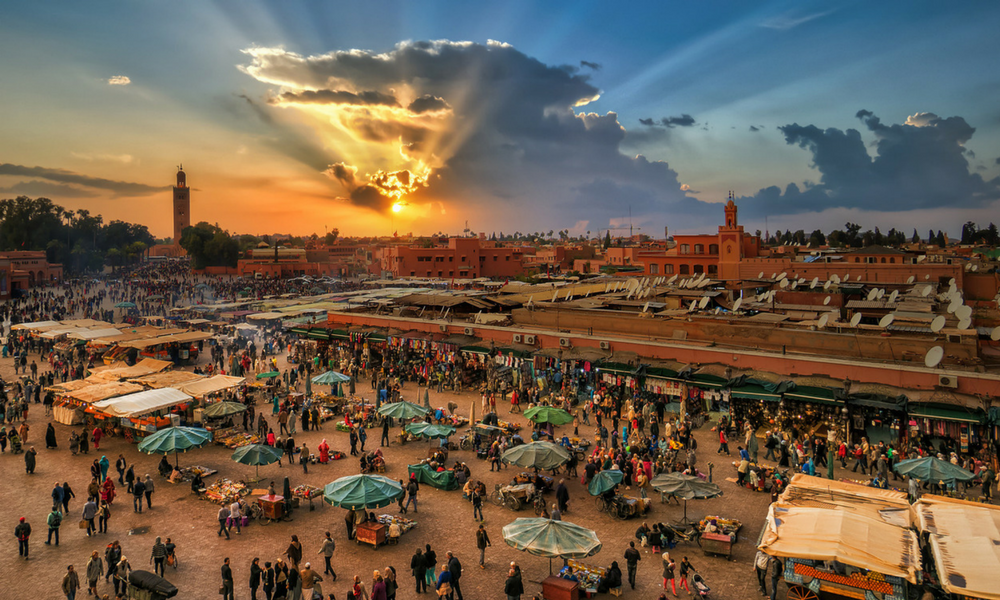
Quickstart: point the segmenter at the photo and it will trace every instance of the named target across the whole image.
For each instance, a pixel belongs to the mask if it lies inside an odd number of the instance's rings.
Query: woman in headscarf
[[[99,464],[101,479],[103,481],[107,479],[107,474],[110,468],[110,463],[106,456],[107,455],[102,455]]]
[[[320,455],[320,463],[326,464],[329,460],[329,446],[326,439],[323,439],[319,445],[318,448]]]
[[[46,449],[57,448],[57,442],[55,430],[52,423],[48,423],[45,437],[46,443]]]
[[[108,504],[112,504],[116,494],[115,486],[111,478],[106,478],[100,489],[100,494],[101,500],[107,502]]]

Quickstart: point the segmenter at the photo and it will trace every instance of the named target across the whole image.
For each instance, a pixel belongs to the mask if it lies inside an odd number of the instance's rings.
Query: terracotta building
[[[185,256],[186,252],[180,245],[183,230],[191,225],[190,198],[190,189],[186,184],[186,175],[181,165],[176,175],[176,184],[172,189],[172,206],[173,236],[171,244],[160,244],[152,246],[147,252],[148,257],[178,257]]]
[[[32,288],[60,282],[63,277],[63,265],[49,263],[44,251],[9,251],[0,253],[0,298],[10,297],[17,290],[27,290]]]
[[[535,252],[533,248],[500,246],[493,242],[483,241],[478,238],[449,238],[447,246],[420,247],[416,246],[392,246],[375,249],[375,261],[380,265],[383,276],[403,277],[476,278],[480,277],[495,278],[514,277],[525,273],[525,257]]]

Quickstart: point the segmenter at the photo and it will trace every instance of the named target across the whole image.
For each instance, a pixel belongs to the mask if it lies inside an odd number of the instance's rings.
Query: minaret
[[[729,192],[729,197],[724,209],[725,215],[725,225],[719,227],[719,238],[721,254],[719,260],[719,278],[723,280],[734,280],[739,278],[739,264],[743,258],[743,247],[744,227],[738,224],[737,214],[738,210],[735,201],[735,196],[733,192]]]
[[[178,168],[176,179],[177,183],[173,188],[173,246],[179,246],[183,230],[190,226],[190,189],[186,185],[186,175],[181,164]]]

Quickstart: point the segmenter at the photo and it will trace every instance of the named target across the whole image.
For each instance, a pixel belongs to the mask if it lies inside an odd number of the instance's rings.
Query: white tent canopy
[[[124,417],[132,417],[150,413],[191,400],[191,396],[174,388],[161,388],[127,395],[94,403],[93,408],[110,415]]]
[[[77,330],[68,334],[70,338],[85,340],[91,340],[99,338],[119,335],[123,332],[115,328],[103,328],[101,329],[89,329]]]
[[[244,382],[245,378],[223,375],[215,376],[190,382],[186,382],[175,386],[175,388],[193,397],[203,397],[209,394],[238,386]]]

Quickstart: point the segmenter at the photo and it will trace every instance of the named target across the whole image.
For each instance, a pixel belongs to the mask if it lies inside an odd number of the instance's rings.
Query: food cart
[[[921,556],[916,533],[910,527],[910,510],[905,494],[856,486],[798,474],[777,502],[769,510],[758,549],[783,561],[783,577],[789,588],[787,594],[788,600],[817,600],[821,597],[856,598],[879,598],[883,600],[908,600],[911,585],[919,582]]]
[[[511,510],[517,511],[527,504],[532,504],[535,508],[536,514],[540,514],[545,502],[541,495],[535,491],[534,483],[522,483],[520,484],[502,486],[498,483],[490,496],[490,501],[497,506],[505,506]]]
[[[731,558],[733,545],[738,540],[738,533],[742,526],[741,522],[735,519],[728,519],[717,516],[707,516],[698,523],[697,527],[700,537],[699,544],[706,555],[712,554],[725,556]]]

